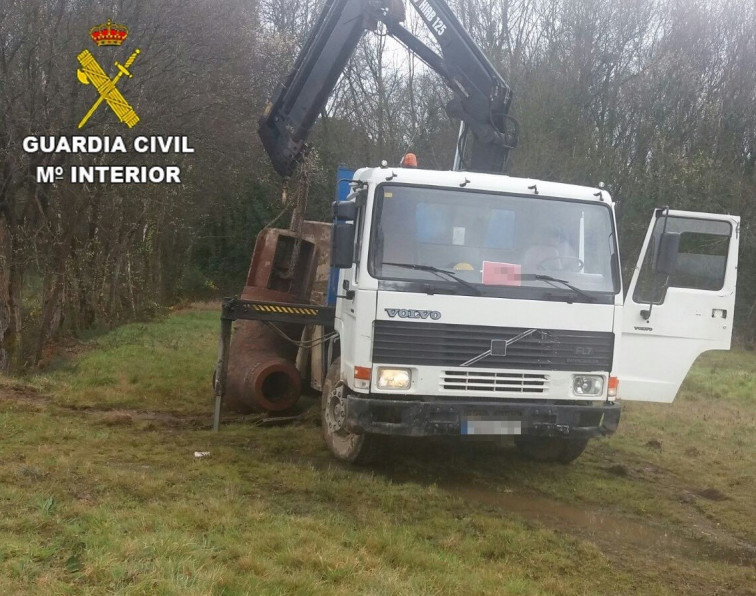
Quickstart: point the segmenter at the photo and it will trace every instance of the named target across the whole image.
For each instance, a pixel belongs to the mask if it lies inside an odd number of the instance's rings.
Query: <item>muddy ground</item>
[[[489,513],[520,518],[535,528],[543,528],[589,543],[603,553],[615,567],[631,573],[638,569],[653,569],[665,577],[666,588],[704,594],[717,593],[756,594],[756,546],[753,519],[747,519],[739,529],[730,520],[740,512],[754,512],[753,502],[744,502],[743,495],[752,495],[753,491],[729,491],[709,485],[705,479],[674,468],[674,458],[666,466],[661,455],[665,447],[664,438],[647,440],[638,451],[614,449],[612,439],[600,441],[572,466],[533,464],[524,463],[510,442],[466,442],[458,439],[394,440],[383,464],[367,469],[351,468],[335,461],[323,448],[301,454],[283,451],[272,456],[284,462],[322,470],[348,470],[358,481],[361,475],[378,476],[392,483],[433,487]],[[210,430],[209,416],[124,408],[62,405],[26,386],[6,386],[0,389],[0,402],[15,403],[29,409],[75,413],[96,426],[131,426],[144,430],[169,429],[173,432]],[[265,441],[266,428],[287,425],[309,435],[319,435],[316,397],[304,398],[302,415],[282,423],[260,417],[224,416],[224,426],[242,424],[255,434],[248,448],[255,454],[255,445]],[[742,581],[707,578],[706,563],[722,564],[742,575]],[[602,488],[602,494],[610,495],[602,505],[580,486],[581,478]],[[658,509],[633,502],[636,489],[641,494],[656,495]],[[684,453],[694,461],[708,446],[689,445]],[[728,508],[727,523],[707,504]]]

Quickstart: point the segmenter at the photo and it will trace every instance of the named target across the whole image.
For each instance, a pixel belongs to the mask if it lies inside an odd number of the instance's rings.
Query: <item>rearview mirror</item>
[[[660,273],[667,276],[671,275],[675,271],[677,259],[679,251],[680,237],[680,233],[674,232],[666,232],[662,234],[659,245],[659,249],[657,255],[655,270]]]
[[[333,211],[333,215],[335,219],[340,220],[355,221],[357,217],[357,206],[354,202],[348,201],[338,201],[333,203],[332,207]]]
[[[332,266],[341,269],[350,268],[353,263],[355,232],[355,226],[351,223],[338,222],[333,224],[332,230],[331,247],[331,262]]]

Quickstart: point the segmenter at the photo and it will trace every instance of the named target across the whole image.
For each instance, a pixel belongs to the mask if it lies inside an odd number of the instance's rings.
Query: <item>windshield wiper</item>
[[[384,262],[383,265],[402,267],[415,270],[426,271],[434,274],[441,279],[450,279],[467,288],[477,296],[482,296],[482,292],[476,287],[470,283],[456,276],[456,273],[443,269],[428,265],[406,263]]]
[[[549,275],[533,274],[533,279],[550,283],[553,285],[557,283],[561,284],[584,298],[589,302],[596,302],[596,298],[590,295],[583,290],[564,280],[553,277]]]

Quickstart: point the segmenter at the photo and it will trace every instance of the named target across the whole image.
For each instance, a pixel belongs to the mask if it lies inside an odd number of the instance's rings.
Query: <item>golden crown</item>
[[[99,25],[90,29],[90,35],[94,42],[99,46],[120,46],[128,35],[128,28],[122,25],[113,24],[109,18],[106,24]]]

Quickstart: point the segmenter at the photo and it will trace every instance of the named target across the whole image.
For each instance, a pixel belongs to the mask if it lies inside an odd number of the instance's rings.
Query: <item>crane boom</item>
[[[306,140],[318,116],[325,106],[341,74],[365,31],[375,29],[379,21],[385,24],[387,32],[406,46],[443,78],[455,95],[447,105],[447,114],[463,123],[458,152],[463,152],[470,131],[474,140],[466,170],[497,173],[504,171],[510,150],[517,145],[517,124],[508,114],[512,98],[511,89],[478,47],[443,0],[409,0],[439,44],[441,56],[400,24],[404,19],[404,7],[400,0],[328,0],[286,80],[267,107],[259,122],[259,134],[277,172],[284,177],[290,176],[304,152]]]

